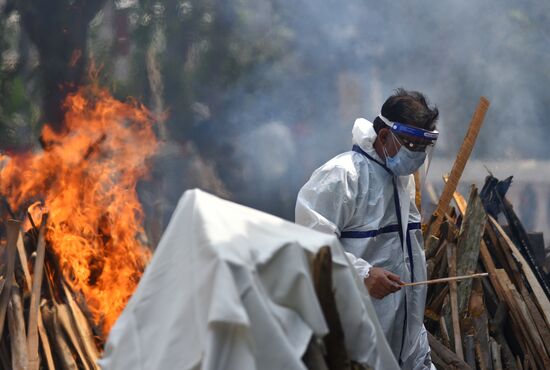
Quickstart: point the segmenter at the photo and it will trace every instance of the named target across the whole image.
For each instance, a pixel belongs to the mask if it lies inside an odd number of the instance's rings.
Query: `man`
[[[296,207],[296,222],[318,230],[336,234],[347,252],[348,257],[365,284],[373,300],[374,307],[389,344],[403,369],[428,369],[432,367],[426,331],[423,324],[426,293],[426,286],[400,287],[403,282],[426,280],[426,267],[419,213],[414,201],[415,195],[414,172],[424,164],[427,153],[434,145],[438,135],[435,126],[438,116],[438,110],[429,106],[424,96],[418,92],[399,89],[382,105],[381,114],[371,123],[363,118],[356,120],[353,130],[353,150],[337,156],[316,170],[299,192]]]

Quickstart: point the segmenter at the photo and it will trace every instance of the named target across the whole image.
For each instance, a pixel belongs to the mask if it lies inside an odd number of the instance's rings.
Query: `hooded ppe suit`
[[[426,280],[426,265],[420,221],[420,215],[414,202],[415,189],[413,176],[393,176],[385,166],[373,147],[373,143],[377,136],[371,122],[361,118],[356,120],[353,130],[353,150],[336,156],[315,171],[299,192],[295,212],[296,223],[325,232],[337,234],[351,262],[360,276],[365,279],[371,266],[381,267],[400,276],[403,282]],[[426,284],[404,288],[381,299],[372,299],[379,320],[392,351],[403,369],[430,369],[431,365],[427,335],[423,323],[426,293]]]

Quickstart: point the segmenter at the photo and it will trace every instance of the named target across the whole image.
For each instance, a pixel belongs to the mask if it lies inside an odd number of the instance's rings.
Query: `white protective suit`
[[[381,267],[398,275],[405,282],[426,280],[426,265],[420,221],[420,215],[414,202],[415,196],[414,176],[393,176],[385,167],[373,146],[376,135],[372,123],[361,118],[356,120],[353,130],[353,150],[336,156],[316,170],[299,192],[295,212],[295,222],[321,231],[337,234],[352,263],[362,278],[366,277],[371,266]],[[380,322],[392,350],[403,369],[431,369],[430,350],[423,322],[426,293],[426,284],[404,288],[381,299],[372,299]]]

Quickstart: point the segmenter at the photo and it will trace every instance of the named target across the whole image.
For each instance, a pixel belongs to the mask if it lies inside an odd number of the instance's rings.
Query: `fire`
[[[144,267],[151,255],[143,239],[144,231],[142,226],[143,212],[136,191],[137,181],[146,175],[148,170],[147,163],[157,150],[157,141],[153,130],[151,113],[137,103],[123,103],[113,98],[107,91],[94,87],[81,89],[66,99],[66,130],[58,134],[45,125],[42,136],[46,149],[40,152],[17,155],[6,161],[0,169],[0,194],[6,196],[12,209],[20,210],[33,204],[28,213],[39,214],[44,210],[35,203],[40,199],[49,213],[47,239],[58,258],[65,278],[75,291],[82,292],[96,324],[107,334],[136,287]]]

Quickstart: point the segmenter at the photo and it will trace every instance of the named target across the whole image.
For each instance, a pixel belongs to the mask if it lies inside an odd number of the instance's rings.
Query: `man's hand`
[[[376,267],[372,267],[369,271],[369,276],[363,281],[368,290],[370,295],[375,298],[379,299],[383,298],[389,294],[397,291],[401,289],[400,285],[403,284],[399,276],[386,270],[382,268]]]

